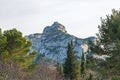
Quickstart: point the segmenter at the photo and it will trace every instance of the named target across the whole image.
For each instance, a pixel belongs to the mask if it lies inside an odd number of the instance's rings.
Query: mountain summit
[[[67,32],[64,26],[61,24],[57,22],[55,22],[50,26],[45,27],[42,34],[38,33],[34,34],[32,34],[28,36],[27,37],[28,40],[32,41],[32,45],[31,50],[36,50],[38,54],[39,55],[44,54],[45,56],[46,57],[55,60],[53,61],[58,61],[62,63],[63,63],[66,57],[67,47],[69,42],[73,41],[74,45],[74,47],[76,54],[78,57],[78,59],[80,59],[82,54],[82,44],[83,44],[90,40],[94,40],[96,38],[92,37],[84,39],[81,39],[67,33]]]
[[[50,32],[59,31],[66,33],[66,31],[65,27],[61,24],[57,22],[55,22],[50,26],[45,27],[44,31],[43,29],[43,34],[49,34]]]

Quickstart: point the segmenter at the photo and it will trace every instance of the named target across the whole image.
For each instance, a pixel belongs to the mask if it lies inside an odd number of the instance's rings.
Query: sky
[[[0,28],[2,28],[2,30],[6,30],[10,29],[15,28],[23,33],[23,35],[28,35],[34,33],[42,33],[43,29],[47,26],[49,26],[53,24],[53,22],[57,21],[62,24],[66,27],[67,32],[80,38],[84,38],[92,36],[95,36],[96,33],[98,33],[98,25],[100,25],[100,18],[103,17],[104,19],[107,14],[111,14],[111,11],[113,8],[119,10],[120,6],[120,0],[0,0]]]

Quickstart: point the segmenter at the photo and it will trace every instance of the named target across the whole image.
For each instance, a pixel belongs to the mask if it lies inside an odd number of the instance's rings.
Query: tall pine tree
[[[70,79],[71,80],[80,80],[80,68],[79,64],[77,60],[77,57],[74,50],[73,44],[72,40],[70,44],[69,42],[68,44],[67,57],[64,64],[64,73],[65,77]]]

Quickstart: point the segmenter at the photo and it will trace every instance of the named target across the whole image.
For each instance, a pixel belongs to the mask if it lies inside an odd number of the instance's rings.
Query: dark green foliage
[[[3,34],[0,28],[0,80],[25,80],[27,79],[23,79],[28,73],[27,74],[26,69],[28,71],[32,71],[33,68],[35,68],[35,64],[33,63],[33,59],[36,55],[36,52],[32,52],[31,54],[27,54],[29,53],[29,50],[32,44],[29,40],[28,42],[23,36],[22,38],[22,34],[21,32],[16,30],[17,29],[13,29],[5,31],[4,32]],[[25,72],[26,74],[24,74]]]
[[[85,57],[84,56],[84,52],[82,55],[80,68],[82,69],[80,69],[81,75],[83,75],[85,74],[86,64]]]
[[[107,18],[105,19],[101,19],[101,25],[99,25],[98,29],[99,27],[99,33],[97,34],[99,42],[100,42],[100,46],[101,44],[104,48],[104,52],[107,54],[113,54],[113,51],[117,50],[118,51],[119,50],[117,46],[118,44],[119,46],[120,36],[120,11],[114,10],[113,8],[112,13],[111,15],[107,15]]]
[[[26,44],[26,39],[22,37],[22,33],[21,32],[16,30],[17,29],[12,29],[10,30],[4,31],[3,35],[6,37],[7,43],[6,48],[10,54],[17,52],[16,51],[21,49],[22,47],[23,49]],[[31,45],[30,44],[30,46],[31,46]]]
[[[99,51],[103,52],[100,54],[106,54],[110,56],[110,59],[109,57],[104,65],[104,68],[106,68],[102,71],[104,71],[104,75],[102,76],[109,77],[120,77],[120,10],[116,10],[114,9],[113,8],[112,13],[111,15],[107,15],[106,18],[107,19],[101,19],[101,25],[99,25],[99,33],[97,35],[97,44],[100,44],[98,45],[100,49],[101,45],[103,48],[101,49],[104,49]]]
[[[63,76],[64,75],[63,68],[62,63],[61,65],[58,61],[57,63],[57,70],[59,73],[59,74]]]
[[[0,51],[2,54],[5,50],[5,49],[7,42],[5,37],[1,34],[0,35]]]
[[[70,78],[72,80],[80,80],[80,67],[78,62],[77,59],[74,49],[72,41],[71,43],[68,43],[67,57],[64,64],[64,74],[66,78]]]
[[[7,42],[5,35],[4,37],[1,30],[0,28],[0,59],[2,62],[4,58],[7,57],[8,57],[8,51],[5,49]]]
[[[100,55],[105,54],[104,51],[104,49],[102,47],[100,42],[98,41],[100,40],[96,40],[96,44],[91,41],[88,42],[88,45],[91,52],[91,53],[95,54],[93,53]]]
[[[1,61],[5,61],[3,62],[7,64],[9,63],[13,63],[20,64],[18,65],[24,68],[27,66],[29,66],[29,63],[31,66],[33,58],[36,56],[36,52],[32,52],[32,54],[27,55],[32,44],[29,40],[28,42],[23,36],[22,38],[22,33],[19,31],[15,29],[11,29],[11,30],[4,31],[4,32],[3,34],[0,28],[0,57]]]
[[[111,80],[120,80],[120,78],[114,78]]]

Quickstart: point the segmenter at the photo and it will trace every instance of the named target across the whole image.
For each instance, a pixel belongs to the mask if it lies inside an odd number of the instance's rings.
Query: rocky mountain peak
[[[94,41],[94,37],[85,38],[85,39],[78,38],[74,36],[69,34],[68,32],[67,34],[65,27],[61,24],[57,22],[55,22],[50,26],[48,26],[44,28],[43,33],[32,34],[28,36],[27,35],[27,39],[31,41],[32,43],[31,51],[36,50],[38,54],[38,59],[36,59],[36,62],[39,62],[39,56],[41,56],[41,54],[50,59],[51,59],[56,62],[56,61],[60,61],[58,62],[63,63],[65,60],[67,51],[67,47],[69,42],[73,41],[75,53],[76,53],[78,60],[80,60],[83,50],[84,47],[85,49],[88,47],[84,46],[83,45],[83,49],[82,46],[83,44],[88,42],[89,40]]]
[[[52,32],[60,31],[66,33],[67,32],[64,26],[58,22],[54,22],[51,26],[48,26],[44,28],[43,33],[44,34],[48,34]]]

